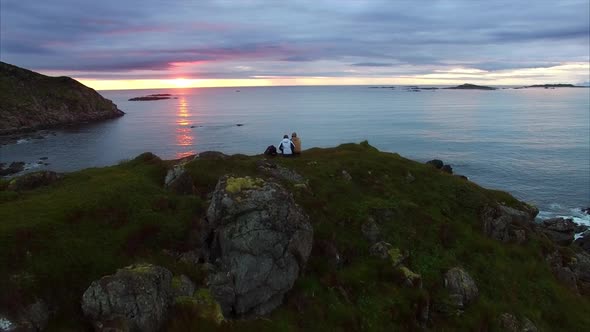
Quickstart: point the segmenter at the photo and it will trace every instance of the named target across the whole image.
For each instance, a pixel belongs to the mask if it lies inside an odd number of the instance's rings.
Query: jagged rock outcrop
[[[113,102],[102,97],[94,90],[69,77],[50,77],[5,63],[0,61],[0,135],[10,134],[68,124],[73,124],[119,117],[124,114]]]
[[[574,241],[574,237],[576,226],[572,219],[556,218],[553,218],[544,220],[539,224],[537,225],[537,229],[546,235],[554,242],[559,245],[566,246],[570,244]]]
[[[220,179],[214,192],[207,214],[208,223],[211,234],[210,259],[215,263],[217,272],[208,280],[211,292],[220,305],[225,316],[239,316],[260,315],[268,313],[280,304],[285,293],[290,289],[304,267],[311,250],[313,239],[313,231],[306,214],[294,201],[292,195],[277,183],[248,177],[240,178],[225,176]]]
[[[530,210],[524,211],[501,205],[495,206],[486,206],[481,213],[481,219],[483,226],[483,230],[486,235],[497,240],[504,242],[523,243],[527,238],[527,234],[532,231],[532,224],[534,217],[538,211],[531,207]]]
[[[479,291],[475,282],[467,272],[461,268],[455,267],[447,271],[444,277],[444,287],[448,290],[450,303],[459,310],[463,310],[474,300],[478,297]]]
[[[82,300],[82,309],[86,317],[92,321],[96,331],[102,331],[112,328],[128,329],[130,331],[158,331],[166,320],[175,295],[184,295],[189,296],[193,294],[183,294],[183,290],[190,291],[191,286],[182,285],[183,281],[179,279],[180,287],[173,287],[173,277],[171,272],[165,268],[148,264],[139,264],[120,269],[113,275],[109,275],[93,282],[83,295]]]
[[[590,254],[584,251],[573,254],[573,256],[565,255],[558,250],[554,250],[545,255],[545,259],[557,280],[577,294],[590,295]]]

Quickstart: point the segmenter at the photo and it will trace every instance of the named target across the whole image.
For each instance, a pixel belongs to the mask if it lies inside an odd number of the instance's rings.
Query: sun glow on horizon
[[[251,76],[247,78],[227,79],[189,78],[179,77],[171,79],[137,79],[133,80],[119,79],[106,80],[89,78],[78,78],[80,82],[97,90],[165,89],[212,87],[294,86],[301,85],[450,85],[468,83],[487,85],[521,85],[555,83],[571,83],[584,82],[590,79],[588,75],[590,64],[581,62],[569,63],[547,68],[529,68],[512,70],[492,71],[485,71],[466,68],[455,68],[444,70],[436,70],[430,73],[414,75],[403,75],[390,77],[376,76],[371,77],[355,76],[329,77],[313,76]],[[74,72],[72,77],[76,78]]]

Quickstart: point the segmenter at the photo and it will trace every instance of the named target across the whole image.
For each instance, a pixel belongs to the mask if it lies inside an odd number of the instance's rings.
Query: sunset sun
[[[180,88],[184,88],[189,87],[191,83],[190,80],[183,78],[176,78],[171,81],[171,82],[175,87]]]

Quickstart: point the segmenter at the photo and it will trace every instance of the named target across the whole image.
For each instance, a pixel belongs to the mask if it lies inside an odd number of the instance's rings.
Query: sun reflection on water
[[[195,139],[194,133],[191,129],[189,120],[191,115],[186,97],[180,94],[178,101],[178,106],[176,114],[177,119],[176,120],[177,127],[176,132],[176,143],[180,148],[176,154],[176,158],[181,158],[197,153],[193,148]]]

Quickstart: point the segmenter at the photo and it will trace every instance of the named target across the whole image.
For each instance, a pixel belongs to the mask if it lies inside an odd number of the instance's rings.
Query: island
[[[458,86],[452,87],[443,88],[445,89],[449,89],[468,90],[495,90],[497,89],[493,87],[483,86],[472,84],[466,83]]]
[[[130,98],[129,101],[149,101],[162,100],[171,99],[173,95],[169,94],[150,94],[150,95],[138,97]]]
[[[115,118],[125,115],[112,101],[104,98],[94,90],[69,77],[51,77],[0,61],[0,135],[12,135],[44,129]]]
[[[586,86],[581,86],[570,84],[536,84],[538,85],[533,85],[521,87],[522,88],[543,88],[547,89],[560,88],[586,88]]]
[[[305,150],[297,158],[233,155],[210,151],[176,160],[164,160],[149,152],[109,167],[87,169],[71,173],[35,172],[8,180],[0,179],[0,295],[0,322],[16,331],[30,331],[26,325],[43,330],[95,331],[175,331],[316,331],[320,328],[332,331],[584,331],[590,325],[590,253],[574,240],[575,223],[562,217],[535,222],[539,210],[503,191],[486,189],[454,173],[441,159],[418,163],[394,153],[381,152],[367,142]]]

